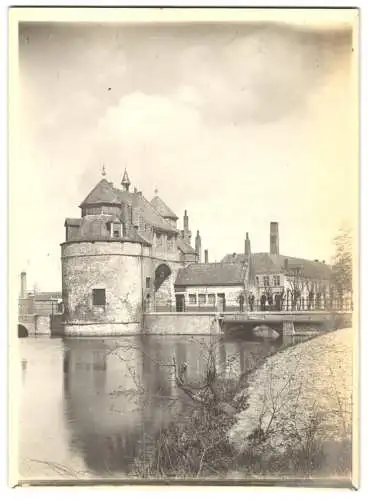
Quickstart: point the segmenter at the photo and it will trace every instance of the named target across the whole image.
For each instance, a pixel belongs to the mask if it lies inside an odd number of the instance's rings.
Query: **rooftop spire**
[[[129,177],[127,172],[126,168],[125,168],[123,176],[121,183],[122,186],[124,187],[125,191],[129,191],[130,183]]]
[[[154,191],[154,193],[157,197],[158,194],[158,191],[157,186]]]
[[[102,177],[106,177],[106,171],[105,166],[103,163],[101,173]]]

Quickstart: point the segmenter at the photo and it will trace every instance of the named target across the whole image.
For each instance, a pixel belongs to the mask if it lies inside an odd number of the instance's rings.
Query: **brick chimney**
[[[22,272],[21,275],[21,286],[20,297],[22,298],[26,298],[27,294],[27,283],[26,272]]]
[[[271,222],[270,225],[270,254],[275,255],[279,255],[279,235],[278,222]]]
[[[190,230],[189,229],[189,218],[187,214],[187,210],[184,211],[183,226],[183,238],[190,246],[191,244],[191,238],[192,234]]]
[[[246,235],[246,239],[244,241],[244,247],[245,261],[246,259],[247,261],[251,254],[251,243],[249,238],[249,234],[247,231]]]
[[[207,248],[204,252],[205,265],[206,263],[207,265],[209,261],[208,260],[208,250]]]
[[[199,232],[199,230],[197,230],[197,232],[195,240],[195,249],[196,253],[198,256],[198,262],[201,262],[201,238]]]
[[[122,215],[124,232],[124,236],[126,236],[131,226],[132,220],[132,215],[131,208],[127,203],[123,203],[122,206]]]

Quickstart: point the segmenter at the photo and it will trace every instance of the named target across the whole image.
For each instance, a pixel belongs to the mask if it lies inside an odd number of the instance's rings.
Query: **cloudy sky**
[[[280,250],[283,254],[329,260],[333,251],[332,240],[342,222],[352,217],[355,189],[354,138],[352,68],[352,33],[348,24],[335,23],[322,29],[290,24],[244,22],[235,24],[129,25],[125,24],[27,23],[20,25],[19,44],[20,126],[18,159],[13,171],[15,180],[11,194],[18,209],[13,219],[17,241],[23,242],[16,251],[17,271],[28,270],[30,288],[35,282],[41,290],[61,288],[60,244],[64,239],[64,218],[80,216],[79,204],[100,179],[101,165],[105,164],[108,178],[118,186],[126,166],[132,183],[150,200],[156,187],[162,199],[182,218],[184,209],[188,210],[192,231],[201,230],[203,248],[209,248],[210,260],[220,260],[227,252],[242,252],[245,233],[249,232],[253,251],[267,251],[269,246],[269,221],[278,221],[280,225]]]

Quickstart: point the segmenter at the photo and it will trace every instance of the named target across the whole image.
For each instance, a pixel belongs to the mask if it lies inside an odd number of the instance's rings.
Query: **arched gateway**
[[[155,307],[157,311],[163,311],[170,310],[172,302],[172,297],[173,293],[171,280],[170,279],[172,272],[168,265],[163,263],[158,266],[155,271],[154,290],[155,288]]]

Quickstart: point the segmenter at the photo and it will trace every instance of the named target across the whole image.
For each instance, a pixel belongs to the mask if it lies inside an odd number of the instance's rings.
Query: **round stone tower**
[[[127,173],[123,178],[124,192],[115,188],[104,177],[91,192],[80,206],[83,216],[79,219],[65,219],[66,233],[65,242],[61,244],[63,302],[64,306],[64,330],[66,336],[102,336],[138,333],[142,332],[143,284],[143,268],[144,258],[149,256],[149,245],[139,235],[132,223],[133,216],[128,181]]]

